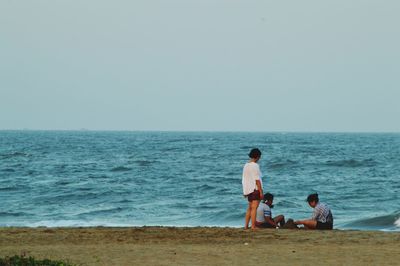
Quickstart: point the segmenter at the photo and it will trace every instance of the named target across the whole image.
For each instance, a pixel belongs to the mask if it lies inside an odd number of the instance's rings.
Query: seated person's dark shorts
[[[256,200],[259,201],[261,200],[259,191],[258,190],[254,190],[253,192],[247,195],[247,198],[249,202]]]
[[[259,228],[276,228],[276,227],[268,223],[267,222],[263,223],[256,222],[256,227]]]
[[[333,228],[333,223],[325,222],[325,223],[318,221],[317,222],[316,229],[319,230],[332,230]]]

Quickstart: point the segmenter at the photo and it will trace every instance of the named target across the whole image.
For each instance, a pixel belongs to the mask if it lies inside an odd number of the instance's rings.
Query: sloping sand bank
[[[203,228],[144,227],[130,228],[117,228],[98,227],[94,228],[0,228],[0,256],[24,254],[38,258],[63,259],[78,265],[231,265],[380,265],[400,265],[400,233],[393,233],[358,231],[338,231],[320,232],[301,230],[285,230],[265,229],[254,232],[247,230],[231,228]]]

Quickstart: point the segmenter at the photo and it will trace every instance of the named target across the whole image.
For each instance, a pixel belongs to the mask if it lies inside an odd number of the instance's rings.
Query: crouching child
[[[333,217],[332,213],[330,209],[326,204],[322,203],[319,202],[319,199],[318,194],[314,193],[316,194],[311,194],[307,197],[307,201],[310,207],[314,208],[313,214],[311,218],[312,219],[296,221],[294,223],[297,225],[303,225],[307,229],[328,230],[332,230],[333,228]]]

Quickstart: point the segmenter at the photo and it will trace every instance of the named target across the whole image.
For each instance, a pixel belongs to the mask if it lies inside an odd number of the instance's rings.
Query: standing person
[[[307,197],[307,201],[310,206],[310,207],[314,208],[314,211],[311,219],[305,220],[295,221],[294,223],[297,225],[304,225],[304,227],[308,229],[327,230],[332,230],[333,228],[333,217],[332,213],[330,209],[326,204],[322,203],[319,202],[319,198],[317,193],[313,194],[311,194]]]
[[[247,198],[248,202],[248,206],[245,218],[245,229],[248,229],[248,224],[251,219],[251,228],[256,230],[256,214],[258,206],[260,201],[263,197],[263,193],[260,168],[257,163],[261,157],[261,151],[256,148],[250,151],[249,155],[250,159],[248,163],[246,163],[243,169],[242,181],[243,189],[243,195]]]

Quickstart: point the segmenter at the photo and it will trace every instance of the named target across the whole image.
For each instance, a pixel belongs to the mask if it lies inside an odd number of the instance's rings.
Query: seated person
[[[318,194],[315,193],[308,196],[307,201],[310,206],[310,207],[314,208],[314,211],[311,219],[307,220],[302,220],[293,222],[297,225],[303,225],[307,229],[328,230],[332,230],[333,228],[333,217],[332,213],[330,209],[326,204],[322,203],[319,202]]]
[[[265,195],[264,193],[264,198],[263,202],[260,203],[257,209],[256,218],[256,227],[261,228],[276,228],[279,224],[279,226],[283,226],[285,224],[285,220],[283,215],[279,215],[273,218],[272,219],[272,215],[271,208],[273,208],[273,201],[274,197],[271,193],[266,193]]]

